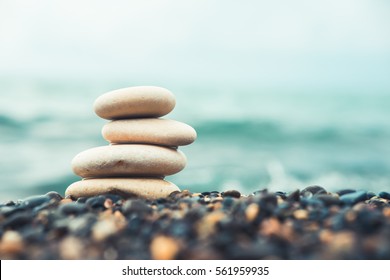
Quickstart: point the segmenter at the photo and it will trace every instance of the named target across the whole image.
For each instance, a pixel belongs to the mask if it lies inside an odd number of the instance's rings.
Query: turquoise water
[[[167,178],[184,189],[195,191],[237,189],[247,194],[258,189],[267,188],[274,190],[291,190],[313,184],[321,185],[330,190],[345,188],[362,188],[375,191],[390,189],[390,96],[385,92],[355,92],[329,89],[319,92],[314,90],[292,91],[285,89],[208,87],[171,85],[160,85],[171,89],[177,98],[176,109],[166,117],[189,123],[198,131],[198,138],[193,144],[182,148],[188,159],[188,166],[178,174]],[[62,193],[68,185],[79,179],[71,172],[70,161],[79,152],[92,147],[107,144],[100,134],[101,128],[106,121],[98,118],[92,110],[92,103],[101,94],[109,90],[137,84],[119,82],[105,83],[76,83],[39,81],[23,82],[1,81],[0,86],[1,93],[0,116],[0,200],[15,199],[52,190]]]

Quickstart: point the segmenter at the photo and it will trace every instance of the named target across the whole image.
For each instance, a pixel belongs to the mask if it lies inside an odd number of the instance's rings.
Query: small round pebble
[[[4,233],[3,233],[0,244],[0,256],[3,255],[12,255],[10,256],[20,253],[23,249],[23,238],[20,233],[16,231],[9,230]]]
[[[345,204],[352,205],[365,200],[367,199],[367,192],[365,191],[355,191],[357,192],[353,192],[345,194],[340,196],[340,200]]]
[[[390,193],[389,192],[381,191],[383,192],[379,192],[378,196],[382,198],[390,200]]]
[[[222,193],[223,198],[224,197],[230,197],[239,198],[241,197],[241,193],[239,191],[235,190],[229,190]]]
[[[305,188],[301,191],[301,195],[304,196],[309,196],[322,194],[326,194],[326,190],[323,187],[319,186],[310,186]]]
[[[179,244],[173,238],[165,236],[158,236],[153,239],[151,243],[150,248],[152,259],[159,260],[173,260],[179,250]]]

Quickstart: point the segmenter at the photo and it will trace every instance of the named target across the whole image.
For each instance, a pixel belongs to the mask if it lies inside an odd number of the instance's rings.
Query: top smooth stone
[[[160,117],[165,115],[172,111],[176,103],[174,95],[168,90],[164,88],[152,86],[138,86],[136,87],[132,87],[115,90],[104,94],[97,98],[94,103],[94,111],[99,117],[110,120],[131,118],[148,117]]]

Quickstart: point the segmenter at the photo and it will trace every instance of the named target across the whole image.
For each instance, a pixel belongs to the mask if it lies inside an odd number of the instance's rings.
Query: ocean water
[[[177,100],[176,108],[167,117],[188,123],[196,129],[199,138],[192,144],[181,148],[188,158],[188,165],[182,172],[166,178],[185,190],[198,191],[237,189],[247,194],[259,189],[281,190],[287,191],[315,184],[333,190],[344,188],[353,188],[377,191],[390,189],[390,95],[386,93],[356,92],[344,90],[297,90],[261,88],[226,88],[213,85],[206,86],[171,85],[162,85],[172,90]],[[63,193],[69,184],[79,179],[71,170],[70,162],[77,153],[89,148],[107,144],[100,134],[101,128],[106,121],[97,117],[92,110],[93,101],[101,94],[110,90],[138,84],[119,82],[108,83],[28,81],[7,81],[0,82],[1,101],[0,106],[0,200],[16,199],[53,190]]]

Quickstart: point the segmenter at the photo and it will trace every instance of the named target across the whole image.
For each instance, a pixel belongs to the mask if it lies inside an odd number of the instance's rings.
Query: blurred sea
[[[188,159],[188,166],[177,175],[166,177],[183,189],[198,191],[237,189],[247,194],[259,189],[281,190],[286,191],[314,184],[320,185],[330,190],[345,188],[360,188],[374,191],[390,189],[390,95],[386,93],[354,92],[340,90],[304,91],[275,90],[264,88],[233,88],[155,84],[168,88],[176,95],[177,106],[167,117],[188,123],[197,130],[198,138],[193,144],[182,148]],[[108,145],[99,132],[105,122],[93,113],[92,104],[97,97],[106,91],[140,84],[129,82],[91,83],[1,80],[0,85],[0,179],[0,200],[16,199],[53,190],[63,193],[68,185],[79,179],[71,171],[70,162],[76,154],[86,149],[101,145]]]

